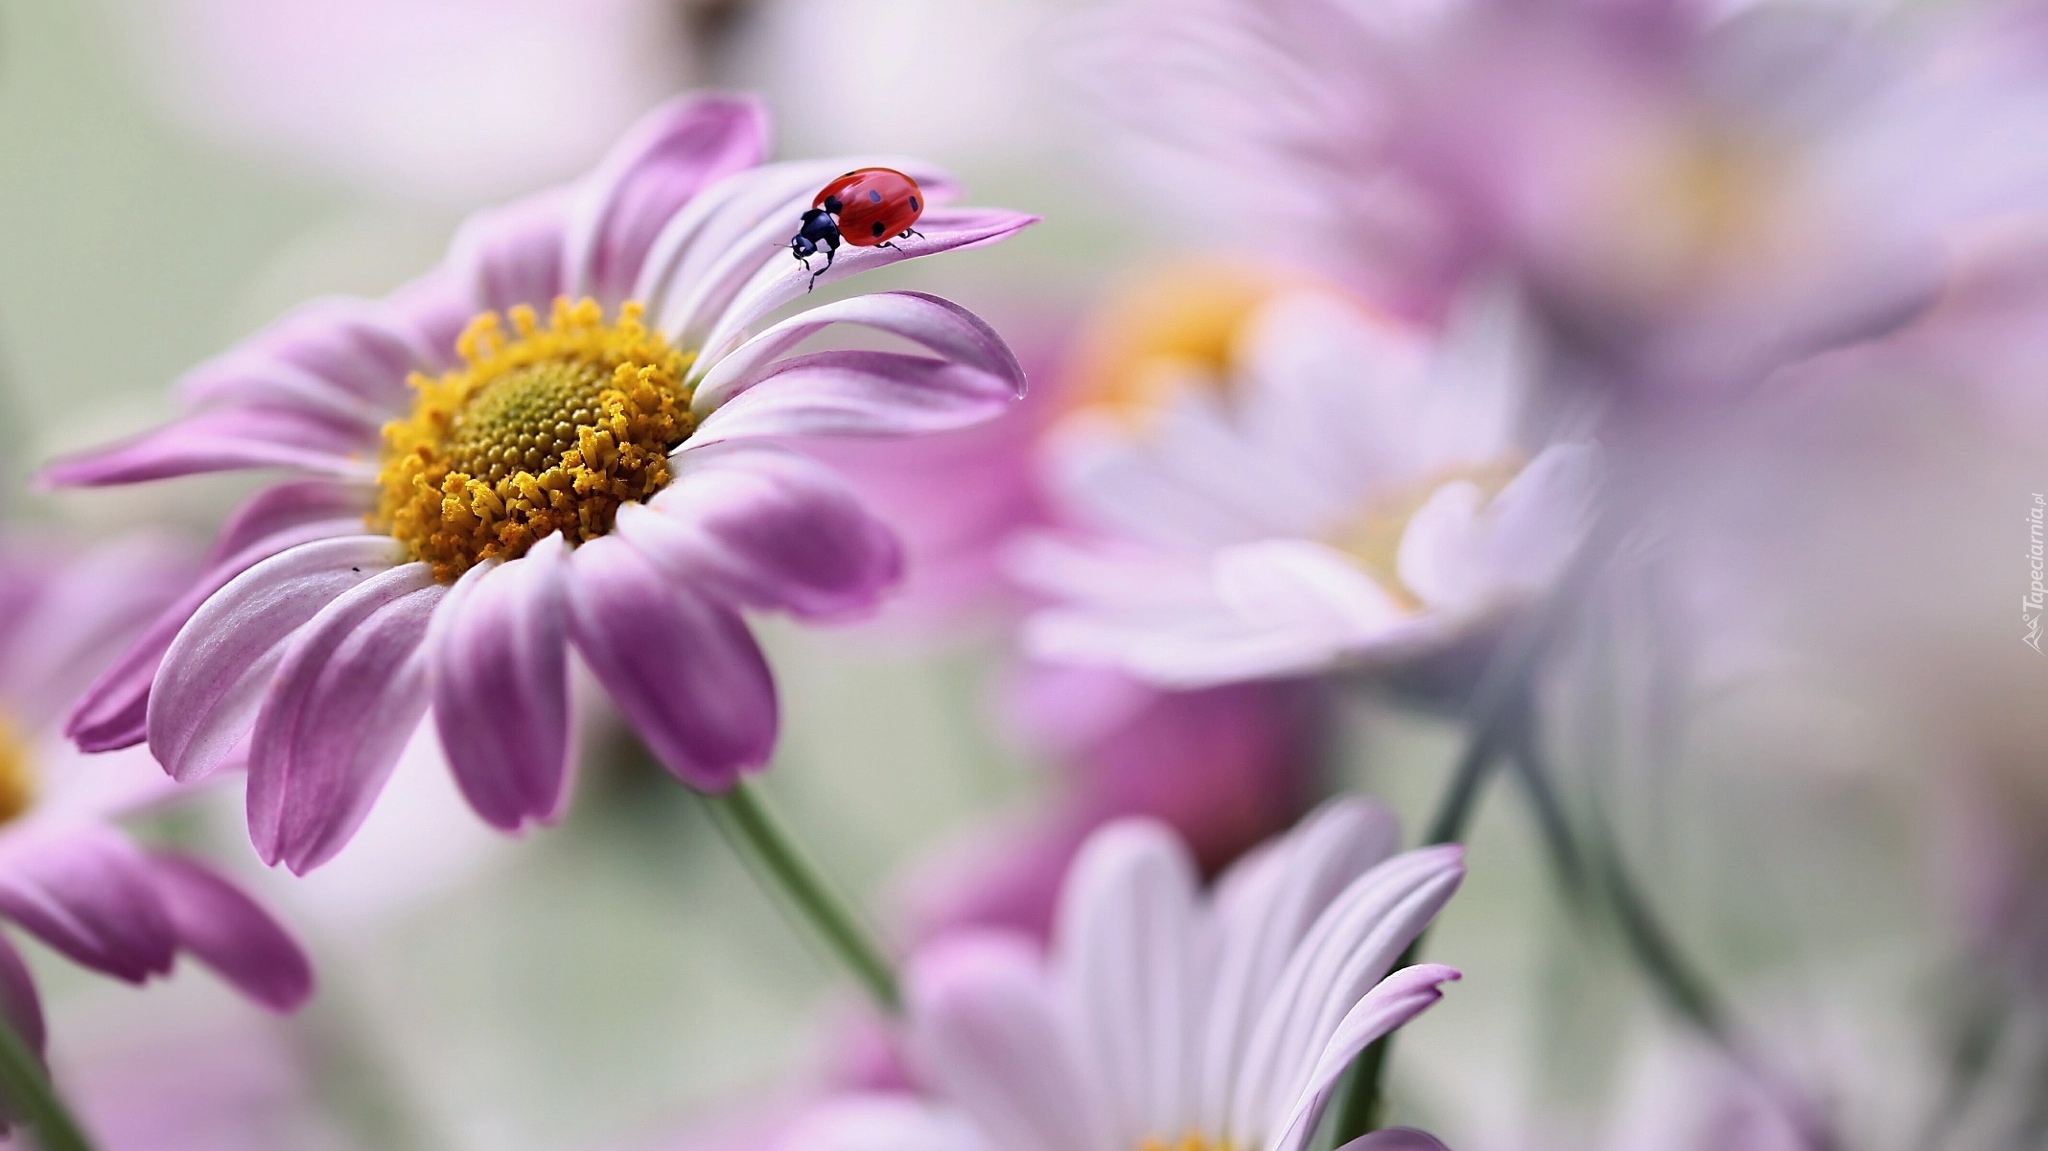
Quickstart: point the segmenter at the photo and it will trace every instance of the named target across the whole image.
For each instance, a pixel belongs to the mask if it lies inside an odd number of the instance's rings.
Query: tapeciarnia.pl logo
[[[2022,641],[2039,653],[2043,651],[2041,644],[2044,602],[2048,602],[2048,589],[2044,589],[2044,509],[2044,493],[2033,493],[2033,505],[2029,510],[2030,558],[2031,578],[2030,589],[2023,599],[2022,619],[2025,630]]]

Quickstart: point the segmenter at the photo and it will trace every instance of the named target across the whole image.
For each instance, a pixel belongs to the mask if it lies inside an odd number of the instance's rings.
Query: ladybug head
[[[791,238],[790,247],[793,255],[800,259],[808,257],[818,252],[817,246],[809,237],[799,234]]]

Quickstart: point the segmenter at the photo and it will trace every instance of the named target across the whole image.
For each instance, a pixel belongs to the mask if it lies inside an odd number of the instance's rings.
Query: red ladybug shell
[[[921,216],[924,205],[924,196],[915,181],[901,172],[881,166],[855,170],[835,179],[819,192],[813,203],[813,208],[824,208],[828,199],[837,199],[841,206],[837,214],[841,238],[849,245],[865,247],[878,245],[912,227]]]

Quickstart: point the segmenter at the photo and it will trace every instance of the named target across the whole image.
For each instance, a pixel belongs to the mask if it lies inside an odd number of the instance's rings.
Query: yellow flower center
[[[1606,253],[1628,293],[1656,300],[1698,289],[1704,282],[1740,272],[1761,262],[1798,261],[1812,247],[1814,236],[1786,229],[1813,223],[1795,212],[1794,177],[1785,160],[1766,144],[1707,128],[1676,128],[1654,135],[1621,171],[1599,243],[1612,246]]]
[[[1411,520],[1437,491],[1450,482],[1467,481],[1479,487],[1483,504],[1492,501],[1521,471],[1527,461],[1512,457],[1486,463],[1452,469],[1423,481],[1380,494],[1329,536],[1330,542],[1372,573],[1397,601],[1410,611],[1420,610],[1423,604],[1399,578],[1398,556],[1401,542]]]
[[[595,301],[558,299],[545,325],[524,305],[509,310],[510,335],[495,312],[474,319],[456,345],[462,364],[437,378],[415,375],[410,382],[417,395],[412,413],[385,426],[380,500],[369,524],[401,541],[413,558],[431,563],[436,580],[450,584],[481,560],[514,558],[558,530],[572,546],[608,533],[621,504],[651,497],[671,479],[667,455],[694,427],[686,375],[694,357],[643,324],[641,305],[629,301],[609,324]]]
[[[1189,1132],[1176,1141],[1170,1141],[1150,1136],[1139,1143],[1138,1151],[1231,1151],[1230,1144],[1225,1140],[1212,1141],[1197,1133]]]
[[[0,713],[0,824],[10,823],[25,813],[33,804],[36,794],[32,749],[29,743],[4,713]]]
[[[1141,428],[1192,381],[1229,388],[1239,344],[1251,320],[1268,303],[1289,289],[1309,286],[1306,282],[1245,264],[1215,260],[1182,262],[1140,277],[1106,303],[1081,337],[1071,373],[1075,383],[1070,398],[1079,406],[1105,411]]]

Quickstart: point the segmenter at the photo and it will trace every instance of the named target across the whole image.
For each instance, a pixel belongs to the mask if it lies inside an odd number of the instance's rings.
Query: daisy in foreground
[[[1025,627],[1026,650],[1047,661],[1115,665],[1154,683],[1181,688],[1387,664],[1439,650],[1536,594],[1555,578],[1583,535],[1595,469],[1588,446],[1560,442],[1526,454],[1515,435],[1524,366],[1514,311],[1499,300],[1474,301],[1439,334],[1381,315],[1342,291],[1217,268],[1154,286],[1110,328],[1112,378],[1094,386],[1101,399],[1069,415],[1048,450],[1048,470],[1076,527],[1025,541],[1015,552],[1014,574],[1053,599]]]
[[[1019,937],[988,932],[948,937],[915,959],[909,975],[907,1041],[914,1066],[933,1096],[851,1095],[823,1104],[785,1134],[778,1147],[808,1151],[1298,1151],[1307,1145],[1343,1073],[1361,1051],[1431,1006],[1457,971],[1432,963],[1391,970],[1400,955],[1443,907],[1463,878],[1462,850],[1453,844],[1396,854],[1398,827],[1383,809],[1362,800],[1337,800],[1226,872],[1211,895],[1203,893],[1188,849],[1161,825],[1140,819],[1113,824],[1093,836],[1068,876],[1051,957]],[[1359,1151],[1419,1151],[1440,1146],[1421,1132],[1388,1128],[1348,1144]]]
[[[766,115],[748,99],[690,96],[652,112],[582,181],[471,219],[437,269],[384,300],[313,303],[190,374],[181,386],[192,413],[139,439],[49,469],[53,483],[103,486],[239,468],[283,468],[311,475],[261,493],[226,529],[207,576],[80,702],[69,731],[89,751],[146,742],[180,781],[246,760],[250,833],[263,860],[303,873],[335,855],[359,825],[429,705],[451,768],[474,809],[503,830],[553,818],[563,806],[571,744],[567,653],[572,646],[653,752],[684,783],[718,792],[767,760],[778,730],[774,681],[739,611],[774,608],[812,619],[864,612],[900,574],[897,542],[825,469],[768,442],[789,435],[903,435],[955,428],[1000,414],[1024,387],[1016,358],[985,322],[945,299],[895,291],[829,301],[752,333],[768,314],[804,296],[811,278],[785,245],[818,187],[868,158],[765,165]],[[944,207],[957,189],[943,173],[896,159],[934,201],[905,248],[852,248],[818,279],[820,286],[901,259],[996,242],[1034,220],[1014,212]],[[806,337],[838,323],[866,327],[931,353],[845,349],[790,355]]]
[[[175,797],[178,791],[141,749],[89,759],[80,756],[58,730],[64,706],[172,596],[190,572],[151,545],[128,541],[78,553],[16,536],[0,540],[0,916],[82,966],[135,984],[170,972],[180,952],[200,959],[252,1000],[279,1012],[297,1008],[311,995],[313,978],[306,956],[288,933],[249,896],[197,860],[181,853],[140,848],[114,822]],[[41,1050],[46,1032],[37,992],[20,954],[0,936],[0,1012],[32,1049]]]

